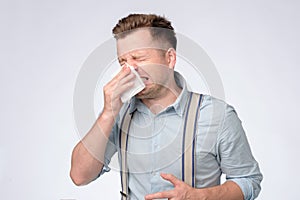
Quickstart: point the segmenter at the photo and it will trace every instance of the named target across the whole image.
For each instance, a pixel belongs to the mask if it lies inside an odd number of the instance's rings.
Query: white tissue
[[[135,78],[134,84],[131,88],[124,92],[121,96],[121,101],[124,103],[128,101],[135,95],[141,91],[145,88],[145,84],[144,83],[137,72],[136,71],[133,66],[132,66],[127,63],[125,64],[130,68],[132,73],[134,73],[136,77]]]

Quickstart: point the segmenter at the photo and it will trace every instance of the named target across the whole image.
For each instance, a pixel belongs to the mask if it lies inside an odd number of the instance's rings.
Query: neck
[[[142,99],[142,102],[149,108],[152,113],[156,114],[158,113],[176,101],[177,98],[180,94],[182,90],[180,87],[178,87],[174,80],[171,85],[167,88],[168,87],[165,87],[161,90],[160,95],[159,94],[156,98],[150,99]]]

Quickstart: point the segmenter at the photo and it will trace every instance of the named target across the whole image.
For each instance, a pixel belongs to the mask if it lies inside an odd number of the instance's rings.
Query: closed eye
[[[143,61],[147,58],[143,57],[140,57],[136,56],[131,58],[135,59],[133,60],[139,61]]]

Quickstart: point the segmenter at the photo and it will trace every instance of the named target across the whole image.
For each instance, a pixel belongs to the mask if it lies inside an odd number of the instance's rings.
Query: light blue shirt
[[[170,173],[180,179],[182,178],[181,170],[182,164],[181,160],[182,152],[182,134],[183,118],[186,104],[190,93],[187,89],[185,81],[179,73],[175,72],[175,78],[177,85],[181,87],[182,91],[174,103],[155,115],[138,99],[132,98],[130,102],[130,111],[133,115],[128,142],[128,155],[127,153],[129,176],[129,193],[130,199],[144,199],[145,195],[161,191],[169,190],[174,187],[170,182],[163,180],[160,176],[160,172]],[[226,179],[233,181],[239,185],[244,195],[244,199],[251,200],[256,198],[261,190],[260,185],[262,177],[259,167],[252,154],[244,131],[240,121],[233,107],[220,100],[207,95],[203,95],[203,101],[199,111],[198,124],[196,138],[196,182],[195,184],[196,188],[203,188],[220,185],[220,177],[222,173],[226,174]],[[106,150],[104,166],[100,175],[110,170],[109,164],[112,156],[119,150],[118,143],[120,123],[120,119],[123,115],[128,104],[127,102],[121,109],[119,116],[110,136]]]

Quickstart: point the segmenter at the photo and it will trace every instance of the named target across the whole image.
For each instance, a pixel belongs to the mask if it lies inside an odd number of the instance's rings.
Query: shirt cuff
[[[110,170],[110,168],[109,167],[104,165],[101,171],[98,175],[97,178],[96,176],[94,180],[98,179],[98,178],[104,174],[105,172],[109,172]]]
[[[106,165],[104,165],[100,173],[100,175],[105,174],[103,173],[108,172],[112,169]]]
[[[247,178],[236,178],[232,179],[228,179],[228,181],[232,181],[236,183],[240,188],[241,189],[244,196],[244,200],[254,200],[254,196],[252,188],[252,185]]]

